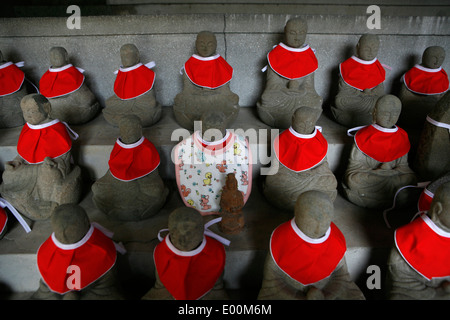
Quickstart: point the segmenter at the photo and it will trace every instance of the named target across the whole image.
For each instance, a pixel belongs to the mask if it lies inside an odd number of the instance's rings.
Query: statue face
[[[135,122],[131,121],[127,121],[128,122],[124,123],[121,122],[119,127],[120,135],[120,139],[123,143],[127,144],[131,144],[137,142],[142,136],[142,128],[141,124],[137,121]]]
[[[137,48],[137,47],[131,44],[127,44],[123,46],[122,46],[120,50],[120,52],[122,67],[126,68],[129,67],[133,66],[139,63],[140,61],[139,52]]]
[[[197,54],[203,57],[208,57],[214,55],[216,51],[217,45],[216,37],[212,34],[208,33],[201,33],[197,36],[196,43],[196,48]]]
[[[69,63],[68,58],[68,54],[67,52],[64,48],[60,47],[55,47],[50,50],[50,52],[49,57],[51,66],[54,68],[58,68],[66,65]]]
[[[37,125],[43,122],[47,119],[48,115],[34,100],[30,100],[32,101],[29,101],[25,104],[21,104],[24,120],[30,124],[35,125]]]
[[[445,58],[445,51],[440,47],[431,47],[433,48],[429,48],[424,52],[422,60],[422,64],[427,68],[436,69],[442,66],[443,63]]]
[[[173,228],[170,228],[170,239],[173,245],[178,249],[182,251],[190,251],[195,249],[202,242],[204,233],[203,226],[193,221],[188,220],[186,221],[181,221],[177,222]]]
[[[378,53],[379,47],[379,42],[374,40],[370,41],[362,41],[358,42],[358,44],[356,48],[358,58],[359,58],[366,61],[370,61],[376,58]]]
[[[316,239],[324,236],[331,223],[331,215],[334,210],[333,204],[329,198],[325,193],[315,190],[305,192],[298,197],[295,207],[295,222],[301,231],[311,238]]]
[[[285,31],[285,40],[286,44],[290,47],[296,48],[300,48],[305,42],[306,40],[307,30],[307,26],[306,24],[302,22],[297,21],[295,22],[289,22],[286,24]]]
[[[378,107],[375,112],[375,123],[385,128],[392,128],[396,123],[397,122],[400,115],[401,109],[397,108],[394,104],[395,103],[388,103],[388,104],[382,107]]]
[[[292,128],[297,132],[301,134],[310,134],[314,132],[315,126],[317,119],[316,115],[315,114],[311,112],[311,113],[294,114],[292,124]]]

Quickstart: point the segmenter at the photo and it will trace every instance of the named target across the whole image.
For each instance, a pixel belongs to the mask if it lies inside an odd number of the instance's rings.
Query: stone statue
[[[337,122],[345,126],[350,127],[368,125],[372,123],[372,112],[376,102],[384,93],[385,70],[377,58],[380,43],[378,35],[366,34],[361,36],[356,47],[356,54],[339,65],[340,73],[338,88],[338,92],[335,98],[335,105],[331,107],[332,112]]]
[[[8,128],[21,126],[25,123],[20,106],[20,102],[23,97],[28,94],[26,86],[24,83],[25,79],[25,74],[17,65],[21,66],[21,63],[14,64],[13,62],[4,60],[2,52],[0,50],[0,128]]]
[[[124,298],[117,277],[116,259],[117,255],[115,243],[95,224],[91,224],[85,210],[78,205],[66,204],[57,207],[51,217],[52,235],[42,243],[37,252],[37,265],[41,277],[38,290],[32,294],[31,299],[48,300],[115,300]]]
[[[197,34],[196,43],[196,54],[192,55],[185,63],[183,67],[183,91],[175,96],[173,108],[176,121],[183,127],[190,130],[194,129],[194,121],[199,121],[204,113],[212,109],[225,115],[226,127],[228,127],[234,122],[238,115],[239,111],[239,96],[230,90],[230,84],[233,74],[233,69],[220,54],[216,54],[217,42],[215,35],[207,31],[203,31]]]
[[[271,50],[267,56],[268,62],[266,83],[265,88],[260,99],[257,103],[257,111],[260,118],[263,122],[270,126],[282,129],[290,128],[292,115],[296,109],[302,106],[306,106],[317,109],[321,109],[323,100],[315,90],[314,79],[314,73],[318,68],[318,61],[312,48],[305,43],[307,32],[307,23],[303,20],[299,18],[289,19],[284,30],[285,38],[284,42],[280,43]]]
[[[427,214],[422,214],[411,222],[398,228],[395,232],[395,244],[391,251],[388,261],[388,275],[387,279],[389,298],[397,300],[405,299],[410,300],[450,300],[450,253],[448,249],[450,238],[450,182],[441,185],[437,190]]]
[[[193,300],[202,299],[207,300],[228,299],[223,282],[223,273],[225,265],[225,252],[224,245],[217,240],[205,234],[203,218],[199,212],[192,208],[181,207],[176,209],[169,215],[168,226],[169,234],[164,237],[154,250],[155,275],[156,279],[154,286],[141,298],[145,300]]]
[[[177,184],[180,195],[186,206],[195,208],[205,215],[210,214],[219,214],[221,193],[228,173],[235,173],[238,180],[238,190],[244,192],[244,204],[248,199],[251,191],[252,181],[252,156],[248,141],[244,136],[226,129],[226,114],[211,111],[204,114],[201,119],[202,123],[202,131],[198,130],[175,146],[173,156]]]
[[[156,74],[151,68],[155,65],[153,61],[144,65],[140,62],[140,58],[139,51],[134,44],[125,44],[120,48],[121,66],[118,71],[114,84],[114,95],[107,99],[103,111],[104,118],[112,125],[117,127],[120,120],[124,115],[134,114],[140,118],[143,127],[149,127],[158,122],[161,117],[161,106],[155,96],[155,90],[153,90]]]
[[[3,181],[0,187],[0,192],[4,198],[12,204],[20,213],[33,220],[44,220],[50,217],[52,210],[59,205],[69,203],[78,203],[81,195],[81,168],[72,163],[71,149],[72,145],[71,129],[57,119],[51,119],[49,115],[51,111],[51,103],[41,94],[31,94],[24,97],[21,102],[21,106],[26,123],[23,127],[17,145],[18,156],[12,161],[7,162],[3,174]]]
[[[449,89],[449,81],[447,73],[442,67],[445,57],[445,52],[443,48],[439,46],[430,46],[423,52],[421,64],[417,64],[402,76],[402,82],[400,91],[398,96],[402,102],[403,108],[402,114],[399,121],[402,126],[413,129],[423,126],[426,117],[436,104]]]
[[[450,170],[450,92],[447,92],[437,103],[435,107],[430,111],[426,118],[419,141],[413,167],[419,176],[425,181],[433,180],[445,172]]]
[[[154,215],[160,210],[165,203],[168,194],[168,190],[158,172],[160,161],[159,153],[153,144],[143,136],[140,120],[136,115],[123,116],[119,123],[120,136],[117,140],[111,153],[109,163],[109,168],[105,175],[92,184],[93,201],[97,208],[113,219],[122,220],[142,220]]]
[[[78,125],[86,123],[99,114],[100,106],[95,96],[86,83],[84,74],[84,70],[75,67],[69,62],[68,53],[64,47],[51,47],[49,55],[51,67],[44,73],[39,82],[39,88],[40,94],[44,95],[50,101],[52,108],[50,116],[54,119],[58,119],[69,124]]]
[[[244,206],[244,196],[242,192],[238,190],[238,183],[235,176],[235,173],[228,173],[226,177],[225,186],[223,187],[220,202],[220,215],[222,218],[219,225],[222,232],[228,234],[236,234],[242,231],[245,225],[245,221],[244,216],[242,209]]]
[[[408,165],[408,153],[410,149],[408,134],[401,128],[395,125],[401,111],[401,101],[393,95],[385,95],[378,99],[374,109],[374,124],[362,128],[356,133],[350,155],[348,165],[343,178],[343,187],[345,196],[353,203],[361,207],[374,208],[391,207],[396,191],[400,188],[407,185],[415,185],[417,181],[416,175]],[[408,201],[410,192],[400,192],[396,201],[400,206]]]
[[[345,237],[332,221],[333,211],[333,203],[325,193],[319,191],[311,190],[303,193],[299,196],[295,208],[295,218],[282,224],[273,231],[270,242],[270,251],[265,261],[262,285],[257,299],[264,300],[334,300],[339,299],[364,300],[363,294],[350,277],[345,260],[346,244]]]
[[[275,174],[266,176],[263,186],[263,194],[268,201],[279,208],[293,211],[298,197],[302,193],[309,190],[319,190],[325,192],[333,202],[337,195],[337,181],[333,173],[329,168],[326,157],[328,149],[328,144],[321,132],[321,128],[315,125],[322,111],[318,109],[314,109],[307,107],[300,107],[294,113],[292,117],[292,124],[290,128],[284,131],[274,140],[272,161],[277,163],[275,166],[272,162],[272,167],[279,168]]]

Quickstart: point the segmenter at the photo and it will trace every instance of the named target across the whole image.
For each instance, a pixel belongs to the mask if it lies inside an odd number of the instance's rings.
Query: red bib
[[[425,188],[422,192],[419,198],[418,205],[418,209],[420,212],[427,211],[429,210],[431,203],[434,197],[434,195],[432,192]]]
[[[47,98],[54,98],[66,95],[71,93],[79,89],[83,83],[85,78],[83,74],[76,68],[71,64],[58,68],[49,68],[44,74],[41,78],[39,84],[39,92]]]
[[[54,121],[39,125],[33,125],[26,123],[23,127],[18,140],[17,150],[20,156],[30,164],[35,164],[43,162],[46,157],[56,158],[70,151],[72,146],[72,141],[65,124],[56,119]]]
[[[117,75],[114,85],[114,92],[119,98],[123,100],[132,99],[144,94],[152,89],[154,84],[155,78],[155,73],[149,68],[141,63],[139,63],[131,67],[125,68],[120,68]]]
[[[445,70],[441,67],[434,69],[427,68],[420,65],[416,65],[405,73],[403,77],[403,81],[408,90],[418,94],[431,95],[439,94],[444,93],[449,89],[449,81],[448,76]]]
[[[218,241],[208,236],[204,236],[204,240],[200,246],[192,251],[188,252],[181,251],[175,248],[167,235],[156,247],[154,251],[154,259],[157,272],[161,281],[165,287],[176,300],[193,300],[200,299],[212,289],[224,270],[225,262],[225,250],[223,245]]]
[[[312,239],[305,235],[296,225],[294,219],[284,223],[275,229],[271,236],[270,243],[270,251],[273,259],[279,268],[285,272],[288,276],[304,285],[310,285],[326,278],[330,276],[344,256],[346,251],[346,242],[344,236],[334,223],[331,223],[330,227],[327,232],[322,238],[316,239]]]
[[[75,290],[81,290],[100,278],[114,266],[117,254],[114,242],[103,233],[92,225],[89,231],[84,238],[74,244],[62,244],[57,240],[53,234],[39,247],[37,254],[37,263],[39,271],[43,280],[52,291],[62,294]],[[71,287],[75,284],[71,280],[78,275],[80,280],[79,287]],[[71,266],[78,267],[78,273],[67,269]]]
[[[394,236],[396,246],[404,259],[413,269],[428,280],[450,276],[450,233],[446,232],[435,225],[433,221],[423,213],[421,216],[410,223],[397,229]]]
[[[346,84],[361,91],[365,89],[371,89],[375,87],[381,83],[385,80],[385,71],[383,67],[377,58],[371,61],[367,61],[360,59],[355,56],[353,56],[348,59],[339,65],[340,69],[340,73],[342,78]]]
[[[157,168],[160,163],[160,156],[155,146],[149,140],[143,137],[137,142],[132,144],[124,144],[118,138],[110,155],[109,164],[110,172],[116,179],[124,181],[129,181],[137,179],[149,174]]]
[[[280,162],[282,164],[292,171],[299,172],[307,170],[312,168],[319,164],[326,156],[328,148],[328,143],[320,131],[316,127],[314,133],[307,135],[300,134],[296,132],[290,127],[289,129],[284,131],[274,139],[274,151],[277,158]]]
[[[0,234],[4,231],[8,220],[8,216],[5,210],[1,207],[0,208]]]
[[[20,89],[25,79],[25,75],[23,71],[19,69],[16,65],[11,62],[8,62],[0,66],[0,96],[4,96],[12,94]]]
[[[231,81],[233,74],[233,68],[229,65],[225,59],[218,54],[210,57],[202,57],[194,54],[185,62],[184,67],[185,72],[190,81],[196,85],[204,88],[215,89],[222,86]]]
[[[281,43],[270,51],[267,56],[268,62],[272,70],[281,76],[290,80],[298,79],[308,75],[314,72],[318,69],[318,61],[313,50],[307,45],[301,48],[293,48],[288,46],[283,43]]]
[[[361,152],[373,159],[380,162],[389,162],[397,159],[407,154],[410,148],[410,143],[406,131],[396,126],[392,129],[387,129],[375,124],[364,127],[357,132],[354,138],[356,145]]]

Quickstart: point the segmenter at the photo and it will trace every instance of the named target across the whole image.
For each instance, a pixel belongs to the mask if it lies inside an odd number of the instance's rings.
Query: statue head
[[[298,197],[294,208],[295,215],[294,220],[299,229],[310,238],[316,239],[324,236],[331,224],[331,219],[334,209],[333,203],[330,198],[326,193],[316,190],[312,190],[301,193]]]
[[[50,121],[49,116],[51,109],[51,105],[48,99],[44,96],[40,94],[34,93],[24,96],[21,101],[20,104],[23,114],[24,120],[32,125],[36,125],[44,123]]]
[[[306,21],[300,18],[294,18],[287,21],[284,30],[285,40],[285,44],[290,47],[296,48],[300,48],[304,44],[306,40],[307,30],[307,25]]]
[[[292,120],[292,127],[297,133],[302,134],[310,134],[314,132],[316,124],[322,112],[320,109],[316,109],[304,106],[299,108],[293,113]]]
[[[57,68],[65,66],[65,65],[69,64],[68,54],[67,50],[63,47],[53,47],[50,49],[49,56],[50,64],[52,68]]]
[[[379,98],[376,103],[373,112],[373,118],[375,123],[382,127],[387,128],[393,128],[397,122],[401,112],[402,106],[401,102],[399,98],[393,95],[384,95]]]
[[[130,114],[122,117],[118,123],[120,136],[120,141],[126,144],[131,144],[137,142],[143,135],[141,121],[139,117],[135,115]]]
[[[422,65],[427,68],[434,69],[441,67],[444,61],[445,57],[445,51],[442,47],[438,46],[433,46],[426,48],[422,56]]]
[[[224,113],[219,111],[208,111],[203,114],[201,118],[202,128],[202,138],[207,141],[215,141],[220,140],[225,137],[227,124],[226,117]]]
[[[435,224],[444,230],[450,233],[450,182],[446,182],[439,186],[436,191],[432,201],[429,209],[428,214]]]
[[[80,206],[76,204],[64,204],[55,208],[51,217],[51,225],[55,236],[58,241],[64,244],[72,244],[78,242],[86,235],[90,228],[90,222],[85,210]]]
[[[237,190],[238,188],[238,183],[235,176],[235,173],[228,173],[226,177],[226,182],[225,180],[226,188],[229,190]]]
[[[356,47],[356,56],[361,59],[366,61],[370,61],[376,58],[379,50],[380,42],[378,36],[373,34],[366,34],[361,36]]]
[[[168,226],[171,242],[178,250],[185,251],[191,251],[198,247],[203,240],[204,234],[204,224],[202,215],[198,211],[193,208],[187,207],[180,207],[171,212],[168,221]]]
[[[138,48],[133,44],[124,44],[120,49],[120,55],[121,59],[122,67],[127,68],[135,65],[139,63],[140,61],[140,56]]]
[[[217,41],[215,36],[212,32],[206,31],[202,31],[198,33],[196,40],[196,50],[198,55],[202,57],[207,57],[212,56],[215,54],[217,47]]]

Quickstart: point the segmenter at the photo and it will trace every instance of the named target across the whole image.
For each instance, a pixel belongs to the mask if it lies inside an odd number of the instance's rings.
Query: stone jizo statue
[[[242,231],[245,225],[245,221],[244,216],[242,209],[244,206],[244,194],[238,190],[238,183],[234,173],[228,173],[226,178],[225,185],[222,190],[220,202],[220,216],[223,218],[220,222],[220,228],[223,233],[230,234],[236,234]]]

